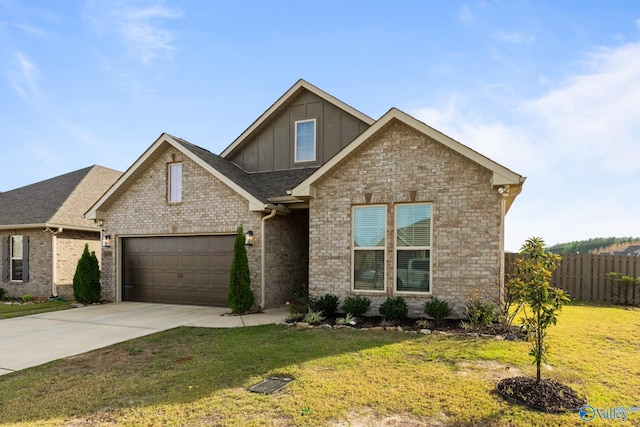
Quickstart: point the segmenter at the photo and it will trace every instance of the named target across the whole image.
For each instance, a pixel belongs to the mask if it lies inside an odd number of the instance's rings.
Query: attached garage
[[[232,261],[235,235],[205,235],[197,236],[130,237],[122,239],[122,301],[129,301],[216,306],[227,306],[227,301],[229,274]]]

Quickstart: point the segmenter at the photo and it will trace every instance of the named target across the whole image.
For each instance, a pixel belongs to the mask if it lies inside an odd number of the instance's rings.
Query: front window
[[[182,163],[174,163],[168,165],[168,201],[171,203],[177,203],[182,201]]]
[[[400,292],[430,292],[431,259],[431,204],[408,204],[396,206],[396,290]]]
[[[10,280],[15,281],[23,281],[23,236],[11,236],[10,245]]]
[[[295,121],[295,162],[311,162],[316,160],[316,119],[310,119],[312,120]]]
[[[386,244],[386,206],[361,206],[353,208],[353,263],[353,290],[361,290],[384,291],[385,261],[384,251]]]

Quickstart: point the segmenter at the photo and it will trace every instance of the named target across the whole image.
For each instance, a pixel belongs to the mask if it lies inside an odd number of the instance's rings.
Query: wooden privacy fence
[[[635,256],[599,254],[563,254],[561,263],[553,274],[551,285],[567,291],[572,299],[609,302],[617,304],[640,305],[640,285],[617,285],[606,273],[614,272],[636,278],[640,276],[640,257]],[[514,262],[521,255],[516,253],[506,253],[505,258],[506,281],[513,271]]]

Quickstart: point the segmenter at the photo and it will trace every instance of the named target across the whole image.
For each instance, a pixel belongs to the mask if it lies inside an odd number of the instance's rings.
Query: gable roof
[[[85,230],[95,230],[96,226],[84,218],[83,214],[90,205],[115,182],[121,173],[117,171],[99,166],[92,166],[0,194],[0,229],[43,227],[58,227]]]
[[[287,210],[281,206],[271,203],[269,199],[274,196],[285,195],[287,190],[313,172],[315,169],[288,170],[257,173],[248,173],[232,162],[178,137],[163,133],[136,161],[120,178],[85,214],[85,218],[97,220],[104,219],[103,211],[109,206],[111,202],[126,190],[128,182],[136,177],[148,159],[165,143],[172,146],[217,178],[247,200],[251,211],[266,211],[274,209],[284,212]]]
[[[224,158],[230,158],[243,144],[243,142],[250,140],[263,126],[271,121],[276,116],[290,105],[303,91],[308,91],[314,94],[350,114],[368,125],[372,125],[375,120],[352,107],[304,80],[300,79],[272,105],[239,136],[219,155]]]
[[[397,120],[411,127],[437,141],[460,154],[488,169],[493,173],[492,180],[493,186],[503,186],[506,190],[503,194],[506,198],[506,207],[507,211],[520,191],[526,178],[510,170],[451,138],[409,115],[393,107],[376,122],[307,178],[296,186],[291,192],[291,196],[304,198],[315,197],[315,182],[332,169],[356,149],[393,120]]]

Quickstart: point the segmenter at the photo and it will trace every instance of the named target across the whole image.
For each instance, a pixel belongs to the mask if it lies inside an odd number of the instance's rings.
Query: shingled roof
[[[248,173],[234,163],[178,137],[172,136],[177,142],[238,185],[257,198],[266,203],[272,198],[286,196],[288,190],[290,190],[316,170],[318,168],[308,168],[262,172],[252,173]]]
[[[92,221],[84,220],[84,213],[117,179],[122,173],[100,166],[92,166],[0,194],[0,228],[22,228],[26,226],[52,226],[83,229],[96,227]]]

